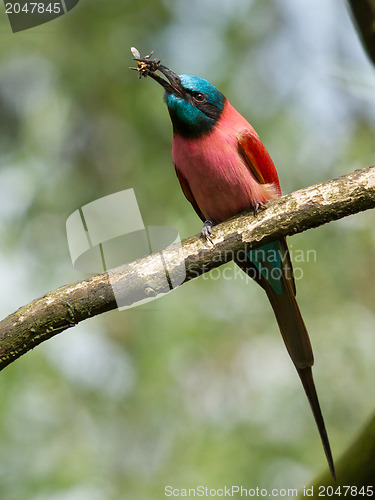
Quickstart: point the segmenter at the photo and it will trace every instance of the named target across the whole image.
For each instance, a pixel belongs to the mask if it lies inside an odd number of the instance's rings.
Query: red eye
[[[196,102],[201,103],[205,102],[206,101],[206,97],[205,94],[201,93],[197,93],[193,95],[193,98]]]

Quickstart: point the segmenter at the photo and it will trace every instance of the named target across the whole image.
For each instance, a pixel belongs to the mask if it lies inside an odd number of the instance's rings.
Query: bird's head
[[[190,75],[177,75],[164,66],[160,65],[157,69],[166,76],[167,81],[154,73],[149,73],[149,75],[165,88],[164,99],[167,105],[171,118],[175,132],[185,137],[197,137],[210,132],[219,119],[224,107],[225,98],[221,92],[217,90],[215,86],[208,81],[202,78]]]

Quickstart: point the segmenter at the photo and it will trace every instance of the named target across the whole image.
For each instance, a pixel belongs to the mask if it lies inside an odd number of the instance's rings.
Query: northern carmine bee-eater
[[[274,162],[254,129],[242,115],[236,111],[225,97],[213,84],[202,78],[185,74],[179,76],[156,60],[150,60],[150,56],[141,59],[137,50],[132,50],[140,76],[150,76],[165,89],[164,97],[173,125],[173,146],[172,151],[174,166],[184,194],[203,222],[202,235],[211,242],[213,235],[212,226],[252,207],[255,211],[266,202],[282,194]],[[301,380],[316,422],[332,476],[335,478],[335,471],[329,442],[312,374],[314,359],[309,337],[295,297],[296,292],[291,263],[285,238],[265,245],[259,249],[247,252],[245,259],[232,259],[264,289],[274,311],[284,342]],[[166,78],[161,77],[156,71],[160,71]]]

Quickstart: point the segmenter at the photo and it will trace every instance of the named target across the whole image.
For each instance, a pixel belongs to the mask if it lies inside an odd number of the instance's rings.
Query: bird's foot
[[[213,244],[212,237],[214,234],[212,230],[213,222],[210,220],[206,220],[203,225],[201,233],[202,236],[212,244]]]
[[[258,202],[260,203],[256,203],[253,207],[255,217],[256,216],[258,215],[259,211],[263,209],[265,205],[264,204],[263,202]]]

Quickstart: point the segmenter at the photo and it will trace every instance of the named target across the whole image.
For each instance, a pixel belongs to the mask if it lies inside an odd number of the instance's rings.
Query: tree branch
[[[175,244],[162,251],[162,260],[160,253],[154,254],[85,280],[66,285],[52,291],[24,306],[0,322],[0,370],[40,343],[86,319],[116,308],[116,297],[121,296],[121,305],[130,306],[141,300],[153,298],[170,290],[165,286],[166,280],[165,264],[167,261],[169,274],[181,278],[178,283],[184,283],[233,259],[233,254],[248,247],[255,248],[281,237],[298,233],[367,209],[375,208],[375,167],[368,167],[327,182],[303,189],[271,201],[255,217],[252,212],[244,213],[214,227],[214,245],[209,244],[198,235],[184,240],[180,248]]]

